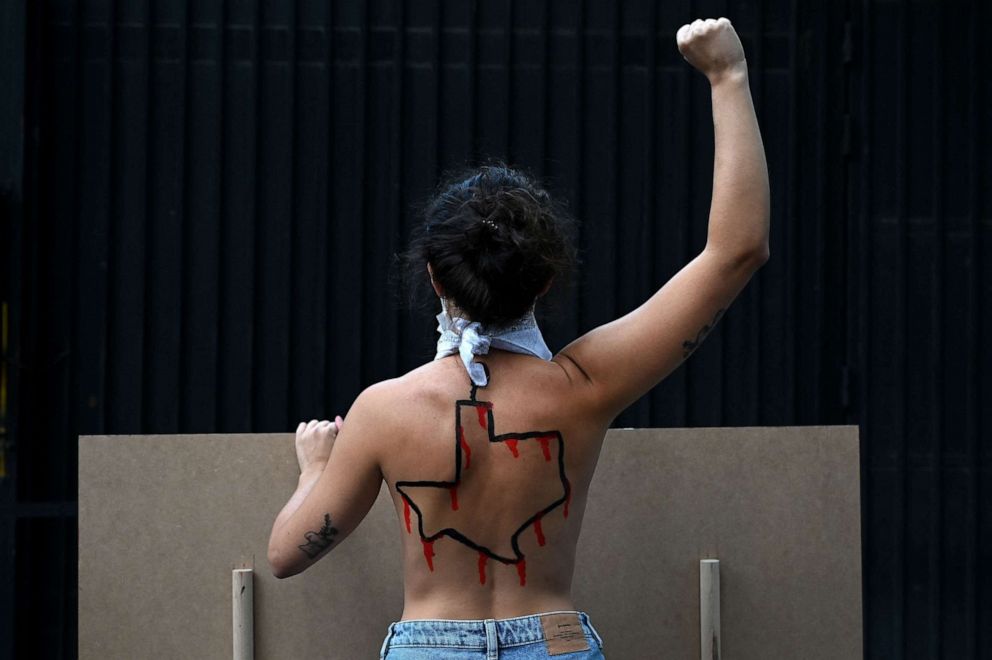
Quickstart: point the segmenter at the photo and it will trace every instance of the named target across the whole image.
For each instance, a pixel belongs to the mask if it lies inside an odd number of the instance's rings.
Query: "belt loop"
[[[486,634],[486,641],[487,653],[486,660],[498,660],[498,652],[499,650],[496,631],[495,619],[485,619],[484,622]]]
[[[597,641],[602,648],[603,646],[603,641],[600,635],[593,625],[588,614],[584,612],[580,612],[580,615],[583,621]]]
[[[382,660],[385,658],[389,645],[389,643],[394,632],[395,623],[390,623],[387,630],[387,634],[384,640],[380,650],[380,654],[379,658]]]

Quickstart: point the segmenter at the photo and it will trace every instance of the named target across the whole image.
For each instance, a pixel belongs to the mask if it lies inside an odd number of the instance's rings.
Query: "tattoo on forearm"
[[[298,546],[308,557],[312,559],[316,557],[333,543],[334,537],[338,531],[332,524],[329,514],[325,513],[324,520],[324,524],[319,531],[307,531],[304,537],[308,540],[305,544]]]
[[[700,344],[716,324],[727,308],[719,309],[710,323],[703,326],[697,334],[694,340],[690,339],[683,342],[683,358],[687,358]]]

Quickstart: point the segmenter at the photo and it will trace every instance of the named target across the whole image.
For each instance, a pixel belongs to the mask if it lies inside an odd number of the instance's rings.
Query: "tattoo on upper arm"
[[[694,340],[690,339],[683,342],[683,358],[687,358],[700,344],[716,324],[726,310],[726,308],[721,308],[716,313],[713,319],[702,327],[697,334]]]
[[[305,544],[298,546],[308,557],[312,559],[316,557],[333,543],[334,537],[338,531],[332,524],[329,514],[325,513],[324,520],[324,524],[319,531],[310,531],[306,532],[305,537],[307,541]]]

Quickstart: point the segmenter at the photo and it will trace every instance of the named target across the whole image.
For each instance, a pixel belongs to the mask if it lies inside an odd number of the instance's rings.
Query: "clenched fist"
[[[682,26],[676,34],[678,49],[685,59],[708,78],[712,85],[727,74],[737,71],[746,73],[746,63],[741,41],[728,18],[699,19]]]
[[[337,434],[343,423],[343,419],[339,415],[333,423],[327,420],[312,420],[308,423],[301,422],[296,431],[295,447],[301,473],[317,471],[322,471],[328,460]]]

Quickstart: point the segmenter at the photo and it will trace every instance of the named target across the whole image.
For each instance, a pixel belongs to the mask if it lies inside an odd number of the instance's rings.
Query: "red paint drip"
[[[433,541],[429,541],[422,539],[423,548],[426,561],[431,572],[435,571],[434,570],[433,561],[434,554],[433,549]]]
[[[514,439],[505,440],[506,445],[507,445],[515,458],[519,457],[519,452],[517,446],[518,440]]]
[[[539,516],[534,522],[534,527],[538,542],[539,546],[545,546],[545,539],[541,525],[541,519]]]
[[[450,486],[449,490],[451,498],[451,504],[452,510],[458,510],[457,486]]]
[[[541,445],[545,460],[550,462],[551,456],[549,444],[549,437],[543,436],[538,438]]]
[[[409,502],[405,498],[403,499],[404,507],[404,518],[407,532],[411,534],[411,515]]]
[[[478,420],[480,425],[483,429],[487,428],[487,407],[481,404],[476,406],[476,410],[478,415]]]
[[[464,432],[463,428],[459,425],[459,440],[462,450],[465,455],[465,466],[466,470],[470,465],[470,460],[471,450],[464,437]]]
[[[526,568],[525,559],[520,559],[516,564],[521,586],[525,586],[526,582]]]
[[[483,586],[486,582],[486,574],[485,567],[486,569],[487,556],[483,552],[479,552],[478,567],[480,582]]]
[[[569,489],[567,494],[565,503],[564,508],[564,517],[568,518],[569,503],[570,505],[571,497],[571,490]]]

